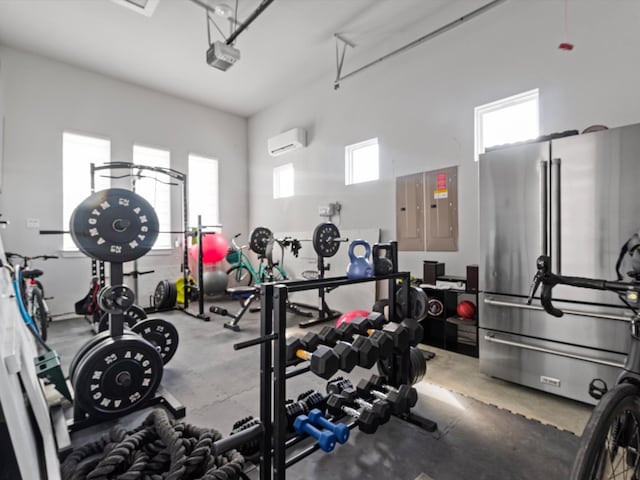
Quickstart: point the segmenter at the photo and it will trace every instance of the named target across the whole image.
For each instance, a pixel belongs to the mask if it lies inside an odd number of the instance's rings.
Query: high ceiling
[[[210,67],[204,60],[208,46],[205,9],[190,0],[161,0],[152,16],[146,17],[108,0],[0,0],[0,43],[36,53],[130,82],[244,116],[250,116],[318,78],[326,77],[329,89],[336,70],[335,33],[340,33],[358,45],[347,53],[345,71],[384,54],[488,2],[488,0],[275,0],[238,38],[236,46],[241,52],[241,60],[225,72]],[[260,0],[238,0],[238,19],[241,23],[259,4]],[[217,22],[226,33],[229,27],[228,20],[222,19]],[[212,27],[212,40],[222,40],[220,34]],[[229,5],[235,7],[235,0],[222,0]]]

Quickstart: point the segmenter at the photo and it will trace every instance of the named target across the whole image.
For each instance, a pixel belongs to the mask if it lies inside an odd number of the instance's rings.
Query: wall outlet
[[[40,228],[40,220],[36,218],[28,218],[26,221],[26,227],[28,228],[35,229]]]

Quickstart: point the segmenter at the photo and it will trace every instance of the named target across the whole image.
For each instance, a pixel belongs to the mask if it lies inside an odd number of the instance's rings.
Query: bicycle
[[[540,256],[537,261],[537,270],[528,300],[529,305],[538,287],[542,284],[541,303],[547,313],[560,318],[564,313],[552,305],[552,290],[555,285],[561,284],[584,288],[616,292],[634,314],[630,319],[631,344],[623,369],[613,388],[609,389],[601,379],[594,379],[589,386],[589,392],[592,397],[600,400],[589,419],[582,435],[580,445],[571,472],[570,480],[631,479],[636,480],[640,478],[640,314],[637,308],[640,303],[640,275],[633,275],[634,281],[611,281],[581,277],[564,276],[551,273],[550,268],[551,262],[548,256]]]
[[[238,232],[231,240],[232,246],[226,255],[226,259],[230,266],[227,271],[228,283],[229,287],[238,286],[249,286],[253,284],[258,285],[265,282],[287,280],[288,276],[280,262],[269,262],[265,255],[259,255],[258,260],[259,262],[257,270],[254,266],[249,256],[245,251],[250,249],[248,245],[239,246],[235,240],[242,234]],[[275,240],[284,249],[284,242]]]
[[[47,328],[51,318],[44,294],[44,288],[41,282],[36,279],[43,275],[43,271],[39,269],[31,269],[31,262],[38,259],[45,260],[58,258],[57,256],[49,255],[41,255],[30,257],[11,252],[4,252],[9,262],[13,258],[19,258],[21,262],[13,266],[14,280],[14,286],[16,290],[16,296],[19,296],[26,311],[31,321],[31,326],[44,342],[47,338]]]

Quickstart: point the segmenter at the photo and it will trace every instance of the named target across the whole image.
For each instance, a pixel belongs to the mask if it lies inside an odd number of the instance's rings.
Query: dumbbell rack
[[[262,448],[259,465],[260,480],[284,480],[286,469],[315,452],[319,448],[315,443],[287,460],[286,450],[303,439],[297,438],[287,441],[286,390],[287,379],[309,372],[310,366],[298,367],[287,371],[286,336],[286,317],[289,294],[300,291],[329,288],[381,280],[389,280],[389,318],[394,318],[396,303],[395,280],[402,279],[401,293],[407,305],[409,298],[409,282],[410,274],[406,271],[362,279],[348,279],[346,276],[313,280],[285,281],[278,283],[266,283],[261,285],[261,333],[260,337],[233,345],[236,350],[260,344],[260,408],[259,417],[263,427],[261,442]],[[408,352],[394,355],[387,382],[393,386],[409,383],[410,356]],[[401,418],[418,426],[432,432],[438,427],[434,422],[409,413]],[[356,422],[352,421],[348,426],[354,428]],[[272,452],[264,450],[264,446],[272,448]]]

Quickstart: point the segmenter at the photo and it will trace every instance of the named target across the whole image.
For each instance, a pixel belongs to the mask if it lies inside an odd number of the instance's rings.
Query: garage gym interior
[[[640,0],[0,0],[0,381],[0,480],[320,479],[487,480],[640,479],[640,95]]]

